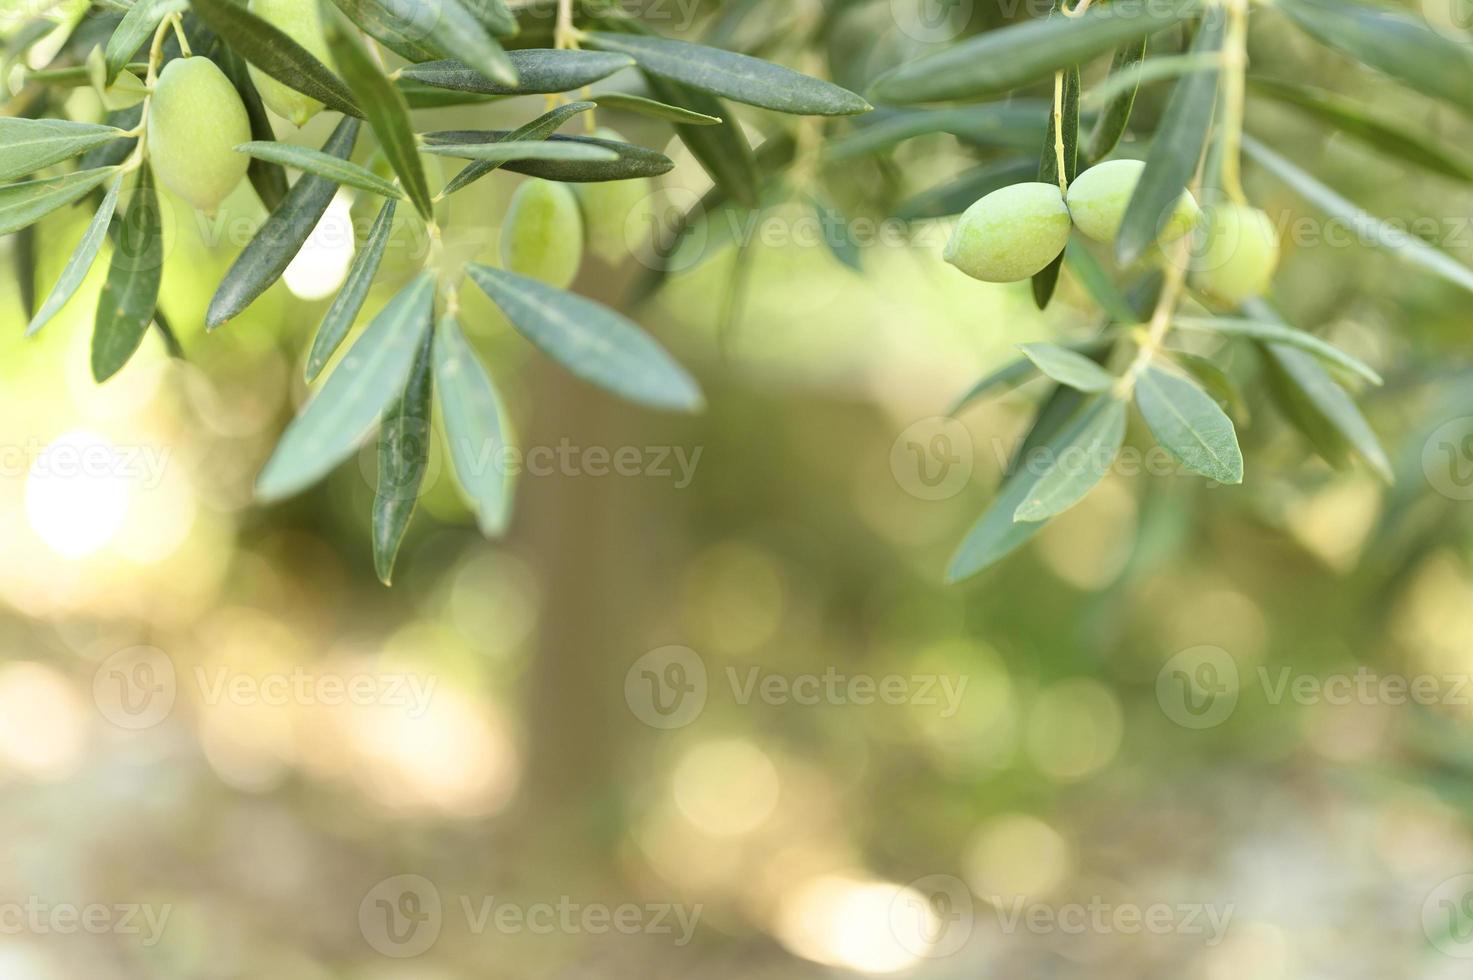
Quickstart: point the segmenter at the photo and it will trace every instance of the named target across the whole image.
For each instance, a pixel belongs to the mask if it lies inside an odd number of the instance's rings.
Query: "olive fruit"
[[[632,246],[638,245],[641,239],[635,236],[647,236],[650,228],[646,216],[651,212],[650,199],[652,187],[649,178],[633,178],[622,180],[574,184],[574,192],[579,202],[584,223],[586,243],[592,252],[611,264],[616,263],[629,254]],[[598,138],[626,142],[619,133],[609,128],[600,128],[593,135]]]
[[[1129,202],[1145,166],[1144,161],[1120,159],[1100,163],[1080,173],[1068,188],[1067,203],[1074,224],[1089,238],[1106,243],[1114,241],[1123,219]],[[1200,209],[1190,193],[1184,190],[1175,207],[1162,224],[1158,236],[1158,243],[1164,244],[1177,240],[1194,228],[1199,220]]]
[[[158,77],[148,114],[147,143],[150,160],[161,183],[195,208],[212,213],[247,173],[250,158],[234,149],[252,139],[246,110],[234,87],[220,69],[206,57],[190,57],[170,61]]]
[[[1261,210],[1242,204],[1226,202],[1208,208],[1194,249],[1192,264],[1193,282],[1201,289],[1218,299],[1235,306],[1266,291],[1276,270],[1280,247],[1277,233],[1269,216]]]
[[[1070,218],[1059,187],[1051,183],[1029,182],[1007,186],[985,196],[970,206],[962,216],[944,252],[945,260],[973,278],[990,282],[1008,282],[1026,279],[1047,267],[1065,248],[1070,232]]]
[[[559,288],[567,287],[574,279],[581,263],[583,247],[583,228],[577,200],[573,192],[563,183],[534,178],[523,182],[513,195],[500,235],[502,262],[509,271],[534,278]]]
[[[323,28],[318,0],[249,0],[249,11],[281,30],[326,66],[332,63]],[[251,65],[249,69],[250,76],[265,105],[278,115],[300,127],[323,109],[322,103],[287,86]]]

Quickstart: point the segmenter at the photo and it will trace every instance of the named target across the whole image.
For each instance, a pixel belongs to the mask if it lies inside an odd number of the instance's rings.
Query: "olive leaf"
[[[504,131],[462,130],[424,134],[424,152],[500,163],[513,172],[564,182],[593,182],[659,176],[673,169],[673,161],[660,152],[625,142],[594,137],[533,134],[530,139],[512,139],[517,134]]]
[[[362,249],[358,251],[344,283],[327,312],[314,338],[305,369],[305,377],[308,382],[315,380],[346,336],[362,308],[382,261],[392,231],[397,202],[391,198],[385,202],[373,224]]]
[[[543,139],[549,136],[571,117],[594,108],[595,104],[591,102],[572,102],[554,108],[514,131],[509,132],[502,138],[508,141],[521,141]],[[475,161],[464,168],[442,190],[440,196],[445,197],[450,195],[499,168],[501,161]],[[437,134],[430,134],[427,139]]]
[[[583,34],[582,41],[595,48],[622,53],[633,57],[644,72],[723,98],[789,114],[827,116],[860,114],[872,108],[863,98],[841,87],[770,62],[718,48],[650,35],[594,31]]]
[[[824,148],[824,158],[836,162],[888,151],[906,140],[943,132],[978,145],[1035,150],[1045,137],[1052,106],[1052,99],[1020,99],[1012,101],[956,108],[885,110],[866,118],[850,133],[829,142]]]
[[[1178,317],[1173,320],[1173,326],[1179,329],[1217,333],[1250,338],[1299,348],[1327,363],[1343,369],[1374,385],[1382,385],[1382,378],[1376,371],[1359,359],[1309,333],[1276,321],[1263,321],[1235,318],[1212,318]]]
[[[1109,79],[1131,78],[1130,86],[1108,96],[1087,141],[1086,157],[1092,161],[1100,161],[1113,150],[1126,130],[1141,81],[1137,68],[1146,55],[1148,40],[1145,36],[1118,47],[1110,67]],[[1101,98],[1092,92],[1092,97]]]
[[[598,51],[531,49],[510,51],[508,55],[517,79],[510,83],[493,79],[458,60],[441,60],[409,65],[398,74],[400,78],[443,89],[491,95],[546,94],[567,92],[587,86],[634,64],[634,60],[626,55]]]
[[[474,263],[466,268],[471,279],[498,305],[516,329],[574,375],[636,403],[655,408],[691,412],[701,409],[705,403],[697,383],[648,335],[619,314],[586,298],[551,287],[532,279]]]
[[[1137,407],[1160,445],[1189,470],[1226,485],[1241,484],[1243,477],[1243,460],[1233,423],[1212,398],[1188,378],[1153,364],[1147,366],[1138,378],[1134,389]]]
[[[434,0],[433,4],[420,0],[354,0],[337,4],[352,20],[370,34],[375,34],[375,26],[385,29],[389,36],[411,40],[416,56],[427,49],[443,57],[457,59],[488,78],[509,86],[517,85],[517,71],[507,53],[481,22],[469,12],[460,0]]]
[[[515,16],[509,8],[505,0],[462,0],[465,9],[470,13],[492,34],[503,37],[515,37],[520,31],[520,26]]]
[[[1031,343],[1022,345],[1018,348],[1043,374],[1057,382],[1079,391],[1093,393],[1108,391],[1119,380],[1093,360],[1079,353],[1051,343]]]
[[[117,175],[111,182],[101,204],[72,254],[65,268],[40,308],[32,316],[26,330],[26,336],[34,335],[65,306],[85,279],[95,261],[106,238],[115,212],[124,177]]]
[[[362,115],[351,90],[329,68],[284,32],[248,11],[244,5],[228,0],[189,0],[195,13],[245,59],[265,73],[285,85],[312,98],[333,110],[356,116]]]
[[[961,213],[983,196],[1003,187],[1030,180],[1036,176],[1038,163],[1035,156],[1004,157],[973,168],[944,183],[920,193],[898,205],[894,216],[905,221],[949,217]]]
[[[431,420],[433,330],[426,330],[408,379],[400,396],[385,412],[380,428],[378,444],[378,472],[372,516],[372,535],[375,569],[381,582],[390,586],[394,564],[417,503],[430,452]]]
[[[403,95],[386,78],[355,32],[346,28],[339,18],[329,18],[326,34],[329,46],[339,69],[362,104],[365,116],[377,137],[383,153],[417,211],[427,222],[433,220],[433,205]]]
[[[49,118],[0,117],[0,182],[29,175],[51,165],[78,155],[92,148],[124,136],[124,132],[112,126]]]
[[[1227,371],[1215,361],[1203,356],[1178,350],[1168,350],[1171,358],[1198,381],[1208,393],[1226,406],[1230,417],[1242,419],[1247,413],[1246,404],[1240,387]]]
[[[127,11],[109,39],[104,49],[105,79],[107,85],[111,85],[143,44],[147,42],[159,24],[165,17],[187,9],[189,0],[137,0]]]
[[[1090,250],[1075,237],[1066,248],[1064,263],[1113,323],[1132,324],[1140,319],[1109,273]]]
[[[719,125],[701,125],[677,124],[675,128],[679,138],[723,192],[734,201],[748,207],[756,207],[760,200],[760,187],[763,179],[753,150],[738,121],[719,99],[702,91],[649,74],[648,79],[653,94],[661,101],[723,120]]]
[[[1171,214],[1199,166],[1217,99],[1220,68],[1198,70],[1188,75],[1175,87],[1148,153],[1145,166],[1129,202],[1115,241],[1115,258],[1121,266],[1130,266],[1158,241],[1164,217]],[[1192,45],[1193,55],[1220,52],[1227,18],[1222,7],[1211,7],[1204,16]]]
[[[507,416],[493,382],[465,339],[453,315],[442,315],[435,330],[433,375],[457,483],[464,490],[477,517],[479,529],[486,537],[499,537],[506,530],[513,497],[513,471],[501,460],[511,441],[503,420]]]
[[[278,142],[251,141],[236,147],[237,152],[245,153],[255,158],[285,166],[341,184],[357,188],[393,199],[403,199],[404,194],[395,184],[378,176],[367,169],[335,155],[308,147]]]
[[[1030,488],[1012,516],[1015,521],[1030,522],[1044,521],[1074,506],[1104,478],[1122,446],[1126,424],[1125,403],[1111,395],[1100,395],[1088,402],[1053,442],[1055,449],[1038,479]]]
[[[620,92],[596,93],[590,98],[601,108],[618,110],[675,123],[697,126],[722,124],[720,118],[636,95]]]
[[[424,62],[446,57],[447,53],[432,44],[425,43],[426,31],[418,18],[434,16],[434,9],[426,3],[416,8],[382,0],[332,0],[333,4],[354,24],[389,49],[412,63]]]
[[[440,143],[428,141],[423,148],[425,153],[474,160],[504,163],[519,160],[536,160],[570,162],[610,162],[619,160],[619,155],[613,150],[572,141],[532,140],[517,141],[507,140],[472,143],[454,142]]]
[[[1086,105],[1103,105],[1127,96],[1133,99],[1142,84],[1178,78],[1202,71],[1217,71],[1224,68],[1223,55],[1217,51],[1202,51],[1178,55],[1157,57],[1137,62],[1122,71],[1114,72],[1091,90],[1084,100]]]
[[[289,426],[256,481],[256,499],[269,502],[291,496],[319,480],[362,442],[388,403],[403,390],[432,317],[434,277],[428,272],[420,274],[377,315],[328,379],[321,390]]]
[[[996,391],[1010,389],[1039,375],[1040,369],[1032,358],[1025,356],[1011,361],[981,378],[951,405],[946,414],[954,416],[986,395]],[[1098,357],[1108,350],[1112,342],[1110,338],[1096,338],[1091,340],[1062,345],[1062,349],[1077,356],[1084,355],[1091,359],[1090,363],[1098,370],[1102,370],[1092,358]]]
[[[1078,17],[1048,17],[982,33],[934,54],[901,65],[875,81],[870,94],[880,102],[906,104],[974,99],[1007,92],[1071,65],[1084,64],[1099,55],[1163,29],[1196,14],[1203,6],[1198,0],[1119,0],[1093,6]]]
[[[1318,180],[1260,142],[1245,134],[1243,138],[1243,149],[1249,156],[1311,203],[1345,223],[1362,239],[1389,250],[1403,260],[1432,272],[1465,289],[1473,291],[1473,270],[1406,231],[1367,213]]]
[[[1445,101],[1464,112],[1473,114],[1473,51],[1466,36],[1461,42],[1433,29],[1423,20],[1405,12],[1343,0],[1286,0],[1275,5],[1298,26],[1317,40],[1395,78],[1423,94]]]
[[[218,48],[214,58],[238,92],[247,113],[252,139],[261,142],[275,141],[275,135],[266,108],[243,60],[230,48],[222,45]],[[276,209],[285,197],[289,187],[284,169],[280,165],[254,157],[248,168],[248,176],[257,195],[268,212]]]
[[[1262,357],[1269,392],[1280,411],[1329,463],[1338,467],[1344,466],[1348,455],[1353,452],[1361,456],[1376,473],[1389,483],[1392,479],[1391,465],[1370,426],[1348,393],[1336,383],[1312,356],[1296,348],[1281,344],[1257,342],[1256,346]]]
[[[206,316],[207,327],[213,330],[238,315],[278,279],[305,243],[337,192],[337,182],[307,173],[291,187],[281,205],[272,212],[232,265],[210,301]],[[351,155],[361,124],[355,117],[344,117],[323,146],[325,153],[344,158]]]
[[[99,298],[91,346],[91,365],[94,379],[99,382],[106,381],[122,368],[137,350],[155,314],[164,258],[161,215],[151,168],[146,165],[140,169],[137,183],[115,239],[115,249],[107,277]]]
[[[844,266],[856,272],[863,272],[862,255],[858,245],[849,233],[851,222],[836,206],[813,193],[808,193],[806,197],[816,216],[825,247]]]
[[[59,177],[37,179],[0,186],[0,235],[5,235],[34,223],[53,211],[78,200],[116,174],[118,168],[110,166],[70,173]]]

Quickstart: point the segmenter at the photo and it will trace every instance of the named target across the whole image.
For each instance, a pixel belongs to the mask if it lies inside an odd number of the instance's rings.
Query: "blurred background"
[[[710,408],[694,419],[635,410],[567,376],[514,334],[485,298],[467,292],[463,322],[507,399],[522,468],[511,534],[494,544],[477,535],[438,445],[392,590],[373,577],[368,520],[375,469],[372,447],[316,488],[276,508],[251,503],[253,477],[309,391],[300,378],[308,344],[373,212],[344,193],[284,280],[227,327],[205,336],[202,313],[216,284],[264,214],[246,183],[213,221],[166,202],[169,256],[161,301],[186,353],[171,359],[155,334],[116,380],[94,386],[86,352],[103,266],[40,337],[23,342],[25,286],[5,266],[0,313],[0,978],[179,978],[734,977],[1464,978],[1473,949],[1473,567],[1473,387],[1467,357],[1468,296],[1341,236],[1282,185],[1249,167],[1250,194],[1287,230],[1277,297],[1294,320],[1361,356],[1389,377],[1362,404],[1397,466],[1393,487],[1363,469],[1333,471],[1274,413],[1245,349],[1208,349],[1247,392],[1236,410],[1249,473],[1238,489],[1170,473],[1133,422],[1134,459],[1016,556],[961,586],[942,583],[948,556],[984,507],[1041,394],[1037,382],[948,420],[950,402],[1023,341],[1088,337],[1099,315],[1072,275],[1044,315],[1026,287],[972,282],[939,260],[947,222],[886,222],[901,202],[995,152],[939,133],[854,165],[808,157],[739,250],[714,239],[649,302],[624,307],[699,376]],[[657,29],[693,37],[724,29],[733,44],[862,86],[877,70],[1001,19],[982,4],[875,2],[706,5]],[[1473,254],[1466,186],[1408,169],[1273,102],[1252,101],[1249,130],[1376,215],[1433,221],[1435,243],[1467,263]],[[1435,136],[1452,151],[1468,147],[1468,124],[1315,47],[1268,10],[1254,16],[1253,71],[1332,87]],[[449,227],[464,255],[494,262],[497,224],[517,176],[498,172],[457,197]],[[659,199],[688,200],[709,182],[663,124],[601,111],[598,120],[677,159]],[[421,130],[514,125],[542,110],[541,98],[418,113]],[[44,295],[89,218],[79,207],[45,220],[33,241]],[[824,247],[802,181],[822,181],[855,232],[853,250]],[[370,314],[416,270],[423,244],[402,218]],[[648,270],[588,260],[577,289],[616,304]],[[849,53],[829,67],[782,41],[826,16]],[[278,137],[319,146],[333,123],[322,117]],[[99,118],[94,95],[78,88],[65,103],[72,118]],[[1158,115],[1167,88],[1143,90],[1140,119]],[[752,113],[754,139],[788,123]]]

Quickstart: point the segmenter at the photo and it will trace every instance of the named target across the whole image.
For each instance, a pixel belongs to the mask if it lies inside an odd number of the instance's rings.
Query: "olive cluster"
[[[1046,268],[1064,250],[1073,227],[1091,239],[1106,243],[1114,241],[1145,165],[1141,160],[1106,161],[1085,171],[1068,187],[1067,197],[1055,183],[1027,182],[998,189],[975,202],[962,216],[945,250],[946,260],[971,277],[990,282],[1023,281]],[[1191,279],[1199,289],[1228,304],[1237,305],[1266,291],[1277,264],[1280,242],[1267,214],[1244,204],[1225,202],[1203,210],[1189,192],[1184,192],[1171,213],[1164,218],[1151,259],[1161,261],[1163,248],[1192,233]]]

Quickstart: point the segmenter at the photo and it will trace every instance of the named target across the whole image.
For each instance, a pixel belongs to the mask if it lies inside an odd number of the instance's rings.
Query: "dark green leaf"
[[[434,0],[433,4],[421,0],[333,0],[353,23],[412,61],[420,62],[433,58],[454,58],[488,78],[508,86],[517,85],[517,73],[507,53],[459,0]],[[347,69],[339,63],[339,68],[346,73]]]
[[[621,315],[587,299],[505,271],[474,264],[466,268],[471,278],[502,310],[516,329],[575,375],[631,401],[660,409],[696,412],[705,404],[698,385],[653,339]]]
[[[1036,175],[1038,161],[1033,155],[1023,157],[1008,157],[973,168],[946,182],[905,201],[897,207],[895,217],[905,221],[947,217],[960,214],[982,197],[1000,188],[1033,179]]]
[[[653,94],[661,101],[722,119],[722,124],[715,126],[676,124],[677,135],[714,181],[730,199],[748,207],[758,207],[762,178],[755,155],[738,121],[719,99],[700,91],[651,75],[648,79]]]
[[[660,152],[620,141],[583,136],[550,135],[514,141],[511,134],[503,131],[448,131],[426,134],[426,152],[500,163],[510,171],[562,182],[596,182],[657,176],[670,172],[674,163]]]
[[[406,104],[411,110],[422,109],[454,107],[483,104],[497,101],[502,97],[432,87],[416,82],[400,78],[394,83],[406,100]]]
[[[426,330],[417,356],[401,395],[384,414],[378,440],[378,474],[373,508],[372,531],[375,568],[382,583],[390,586],[394,563],[418,500],[429,457],[431,437],[432,355],[434,332]]]
[[[99,145],[125,136],[122,131],[111,126],[77,122],[63,119],[0,117],[0,182],[32,174],[50,165],[70,158]]]
[[[1019,350],[1045,375],[1057,382],[1079,391],[1090,393],[1104,392],[1110,389],[1118,379],[1089,357],[1051,343],[1033,343],[1019,346]]]
[[[1195,14],[1202,6],[1197,0],[1118,0],[1092,6],[1080,17],[1051,17],[985,32],[931,55],[900,66],[877,80],[871,92],[878,101],[902,104],[974,99],[1002,93],[1041,79],[1058,69],[1085,63],[1099,55],[1170,26]]]
[[[161,21],[167,16],[185,10],[188,5],[187,0],[136,0],[124,16],[108,41],[104,53],[106,72],[105,77],[107,85],[111,85],[141,46],[148,41]]]
[[[322,388],[286,430],[256,482],[256,498],[266,502],[291,496],[319,480],[360,444],[377,421],[386,406],[403,391],[433,314],[434,276],[423,272],[389,303],[363,333]]]
[[[697,126],[708,125],[718,125],[723,121],[719,118],[628,93],[609,92],[595,94],[591,98],[601,108],[619,110],[671,122]]]
[[[1207,392],[1227,407],[1230,416],[1241,420],[1248,413],[1240,386],[1225,369],[1209,358],[1178,350],[1167,351],[1174,360],[1200,383]]]
[[[57,177],[20,182],[0,187],[0,235],[8,234],[38,221],[53,211],[78,200],[118,172],[116,167],[105,167],[96,169],[80,171]]]
[[[1156,244],[1165,220],[1173,211],[1198,168],[1216,103],[1220,69],[1194,71],[1175,87],[1146,159],[1146,165],[1128,205],[1115,242],[1115,257],[1121,266],[1130,266]],[[1224,39],[1225,15],[1223,8],[1214,6],[1208,10],[1193,42],[1192,53],[1198,55],[1219,52]]]
[[[355,32],[345,26],[339,17],[329,18],[327,29],[328,43],[338,67],[359,101],[385,156],[415,208],[427,222],[433,221],[433,206],[418,148],[409,118],[409,111],[402,95],[384,75]]]
[[[316,378],[348,333],[361,310],[382,261],[393,227],[393,221],[397,206],[393,199],[385,202],[370,231],[363,247],[356,255],[347,277],[320,325],[310,351],[305,370],[306,380],[310,382]]]
[[[884,152],[907,140],[937,133],[946,133],[979,145],[996,146],[1033,151],[1045,137],[1052,108],[1052,100],[1022,99],[1015,101],[954,108],[878,111],[850,133],[831,142],[823,150],[827,160],[840,161]]]
[[[1056,125],[1061,126],[1065,185],[1072,183],[1078,174],[1078,150],[1080,73],[1077,65],[1062,70],[1059,119],[1055,119],[1053,102],[1048,105],[1046,130],[1040,153],[1037,181],[1046,183],[1060,184],[1059,165],[1060,157]],[[1046,309],[1052,298],[1064,260],[1064,250],[1060,251],[1050,264],[1031,278],[1031,289],[1036,306],[1041,310]]]
[[[313,175],[304,175],[291,188],[280,206],[271,214],[234,263],[211,300],[206,317],[207,326],[213,330],[238,315],[278,279],[307,240],[337,191],[338,185],[333,181]],[[323,147],[325,152],[345,159],[350,156],[361,124],[356,118],[347,117],[341,120]]]
[[[1136,323],[1140,319],[1136,314],[1112,277],[1088,248],[1075,238],[1066,246],[1065,263],[1112,322],[1122,324]]]
[[[1429,27],[1424,20],[1402,11],[1364,5],[1348,0],[1286,0],[1275,5],[1302,29],[1322,43],[1338,49],[1370,67],[1383,71],[1423,94],[1443,100],[1466,113],[1473,114],[1473,50],[1467,38],[1457,41]]]
[[[99,298],[91,350],[91,365],[94,378],[99,382],[106,381],[125,365],[135,352],[154,317],[164,260],[161,215],[150,167],[140,168],[137,184],[115,239],[115,249],[107,278]]]
[[[1123,442],[1126,422],[1125,403],[1114,397],[1106,395],[1097,397],[1085,405],[1073,421],[1061,431],[1046,466],[1013,514],[1014,521],[1038,522],[1046,520],[1074,506],[1105,477]]]
[[[1140,82],[1137,74],[1129,88],[1114,95],[1108,100],[1096,121],[1088,141],[1086,155],[1090,161],[1099,161],[1111,152],[1118,143],[1128,124]],[[1141,37],[1118,48],[1111,64],[1110,77],[1115,78],[1135,73],[1135,68],[1144,58],[1147,47],[1147,38]]]
[[[408,66],[401,71],[400,77],[434,87],[480,94],[503,95],[562,93],[582,88],[634,64],[633,59],[625,55],[605,52],[574,50],[529,49],[512,51],[507,54],[518,78],[512,84],[494,80],[456,60],[439,60]]]
[[[1032,359],[1024,357],[1011,361],[980,379],[970,389],[954,402],[947,414],[954,416],[985,395],[997,390],[1012,388],[1039,375],[1038,368]],[[1088,357],[1097,370],[1102,370],[1095,359],[1101,357],[1109,348],[1112,342],[1111,338],[1095,338],[1091,340],[1062,345],[1068,351]]]
[[[427,27],[420,22],[420,18],[428,19],[434,16],[433,9],[427,3],[415,8],[383,0],[332,0],[335,6],[353,23],[386,47],[413,63],[423,62],[446,57],[449,53],[426,41]]]
[[[462,0],[464,7],[493,35],[504,37],[511,37],[519,34],[520,26],[504,0]]]
[[[644,72],[711,94],[748,104],[790,114],[831,116],[864,113],[871,108],[864,99],[836,85],[763,60],[717,48],[649,35],[589,32],[582,39],[592,47],[619,52],[634,57]]]
[[[1246,337],[1296,347],[1376,385],[1383,383],[1380,375],[1364,362],[1311,334],[1282,323],[1233,318],[1210,318],[1178,317],[1173,320],[1173,325],[1180,329],[1210,332]]]
[[[492,380],[465,339],[454,317],[446,314],[437,325],[434,346],[434,378],[451,457],[458,483],[467,494],[483,535],[496,538],[506,531],[513,495],[513,471],[502,459],[511,442],[503,423],[506,414]]]
[[[258,142],[254,141],[237,146],[236,151],[324,178],[336,183],[354,187],[393,199],[403,199],[404,193],[393,183],[378,176],[367,169],[335,155],[308,147],[278,142]]]
[[[593,102],[573,102],[556,107],[514,131],[507,133],[503,138],[508,141],[523,141],[547,138],[571,117],[595,107]],[[494,161],[476,161],[467,166],[443,188],[440,195],[443,199],[499,168],[502,163]]]
[[[362,115],[351,90],[331,70],[284,32],[251,13],[242,5],[229,0],[191,0],[195,13],[245,59],[265,73],[287,86],[312,98],[333,110],[356,116]]]
[[[1223,484],[1232,485],[1241,483],[1243,478],[1243,459],[1232,422],[1213,399],[1188,378],[1149,364],[1137,379],[1135,390],[1137,406],[1159,444],[1191,471]]]
[[[1215,50],[1178,55],[1157,57],[1142,61],[1119,73],[1113,73],[1092,89],[1084,100],[1086,105],[1102,105],[1120,96],[1133,96],[1141,85],[1171,79],[1201,71],[1220,70],[1223,66],[1223,55]]]
[[[1349,394],[1335,382],[1314,357],[1294,347],[1272,343],[1257,343],[1265,365],[1269,391],[1280,410],[1328,462],[1338,467],[1345,465],[1348,454],[1353,451],[1362,457],[1376,473],[1388,482],[1392,480],[1391,466],[1374,433]]]
[[[229,47],[220,44],[214,58],[237,90],[247,111],[252,139],[256,141],[275,141],[275,135],[266,109],[243,60]],[[284,169],[280,166],[261,159],[253,158],[248,169],[248,176],[257,195],[268,212],[275,210],[285,197],[289,186]]]
[[[35,334],[70,300],[82,283],[94,263],[103,243],[107,237],[120,193],[123,178],[120,174],[112,180],[102,202],[59,278],[39,310],[32,317],[26,331],[27,337]]]
[[[809,194],[808,199],[814,211],[825,246],[840,263],[856,272],[863,272],[862,258],[860,250],[850,233],[851,224],[847,217],[835,207],[813,194]]]
[[[516,160],[535,160],[569,162],[611,162],[619,159],[618,154],[611,150],[567,140],[554,142],[549,140],[515,141],[509,140],[475,143],[428,143],[424,148],[425,153],[466,159],[504,163]]]

